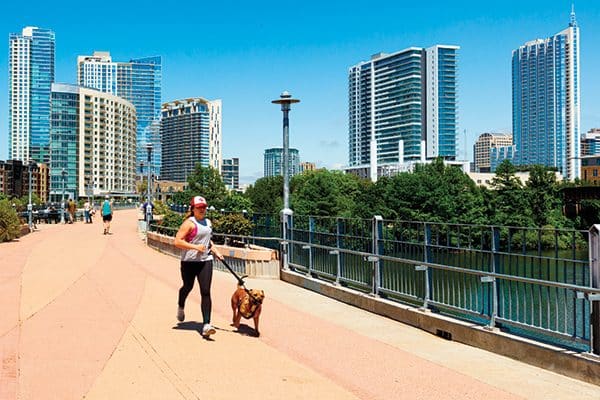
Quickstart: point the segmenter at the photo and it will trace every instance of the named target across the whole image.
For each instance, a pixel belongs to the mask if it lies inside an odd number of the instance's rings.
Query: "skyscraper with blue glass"
[[[161,175],[162,159],[162,151],[160,133],[160,117],[162,101],[162,64],[160,56],[135,59],[125,62],[113,62],[109,52],[94,52],[93,56],[78,56],[78,81],[79,85],[92,88],[118,96],[129,101],[135,106],[137,113],[137,146],[136,155],[137,169],[141,174],[143,162],[147,164],[147,153],[146,146],[152,143],[152,170],[155,175]]]
[[[552,37],[530,41],[512,52],[513,138],[516,150],[515,163],[521,165],[532,165],[536,164],[558,168],[564,177],[570,180],[580,177],[580,95],[579,72],[579,32],[574,11],[572,11],[569,26]]]
[[[350,68],[349,73],[349,167],[357,167],[364,165],[369,167],[371,179],[375,181],[383,168],[398,170],[408,164],[438,157],[454,161],[456,157],[457,116],[457,46],[437,45],[429,48],[412,47],[392,54],[379,53],[373,56],[370,61],[362,62]]]
[[[8,150],[9,158],[23,161],[27,163],[30,159],[47,164],[50,160],[50,147],[49,142],[51,85],[54,81],[55,73],[55,35],[53,31],[34,27],[25,27],[21,34],[13,33],[9,35],[9,141]]]

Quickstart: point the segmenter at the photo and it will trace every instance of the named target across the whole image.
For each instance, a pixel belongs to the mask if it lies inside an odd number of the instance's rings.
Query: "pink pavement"
[[[199,334],[201,318],[197,285],[188,298],[185,323],[177,323],[175,319],[177,291],[180,285],[179,260],[147,248],[136,230],[136,210],[116,211],[110,235],[102,235],[102,223],[97,218],[93,224],[41,225],[37,231],[11,243],[0,244],[0,399],[275,399],[502,399],[537,398],[534,390],[510,387],[492,373],[481,375],[467,367],[478,362],[468,346],[455,347],[456,358],[465,357],[464,364],[440,361],[401,345],[413,339],[368,332],[370,326],[389,326],[388,335],[400,324],[315,295],[279,281],[250,280],[253,285],[264,287],[267,295],[263,308],[260,338],[238,333],[230,325],[231,314],[229,300],[236,281],[227,273],[215,271],[213,278],[213,323],[218,332],[208,341]],[[595,394],[596,387],[569,380],[575,396]],[[440,338],[425,334],[419,341],[424,346],[447,346]],[[547,382],[558,382],[555,374],[545,375],[524,365],[524,376],[544,376]],[[519,363],[505,360],[494,362],[495,367],[504,363]],[[409,334],[421,338],[422,332]]]

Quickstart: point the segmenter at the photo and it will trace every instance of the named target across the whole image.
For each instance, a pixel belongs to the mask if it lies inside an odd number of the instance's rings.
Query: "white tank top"
[[[198,222],[192,215],[189,219],[195,226],[184,239],[186,242],[194,244],[203,244],[207,249],[203,252],[195,250],[182,250],[181,259],[184,261],[204,261],[213,260],[213,257],[209,250],[212,233],[212,225],[209,219],[204,219]]]

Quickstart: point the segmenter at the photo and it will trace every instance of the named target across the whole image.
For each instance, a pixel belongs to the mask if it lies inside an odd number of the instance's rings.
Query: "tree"
[[[0,202],[0,242],[10,241],[19,236],[20,232],[20,221],[18,216],[10,201],[6,199],[2,199]]]
[[[252,203],[250,199],[246,196],[234,191],[228,193],[225,199],[223,208],[228,211],[239,212],[245,211],[252,214]]]
[[[225,199],[227,195],[227,190],[223,182],[219,173],[216,169],[209,167],[203,167],[198,163],[192,174],[188,176],[188,189],[184,192],[186,199],[185,203],[188,203],[193,196],[201,196],[205,198],[209,204],[218,209],[223,207]]]
[[[458,168],[454,166],[446,166],[442,159],[438,159],[429,164],[418,164],[412,173],[406,172],[377,182],[377,191],[381,197],[380,204],[385,204],[386,208],[391,211],[390,217],[405,220],[457,223],[479,223],[485,219],[485,208],[482,191],[471,179]]]
[[[283,207],[283,176],[273,176],[258,179],[253,185],[249,186],[245,193],[246,197],[251,201],[254,212],[270,214],[279,214]]]
[[[551,225],[555,227],[564,227],[567,221],[562,215],[562,207],[561,200],[558,194],[558,185],[555,173],[540,165],[535,165],[530,168],[529,180],[526,183],[526,188],[528,192],[529,202],[531,206],[532,218],[537,226]]]
[[[354,217],[353,212],[355,208],[357,198],[361,191],[361,179],[353,175],[344,173],[337,171],[329,171],[325,169],[321,169],[314,171],[308,171],[302,174],[294,176],[291,183],[291,207],[295,213],[302,215],[346,217]]]
[[[495,190],[490,210],[492,223],[496,225],[511,226],[521,226],[526,227],[535,225],[528,202],[528,198],[520,179],[515,176],[516,170],[513,164],[509,160],[505,160],[497,167],[495,176],[492,180],[491,187]]]

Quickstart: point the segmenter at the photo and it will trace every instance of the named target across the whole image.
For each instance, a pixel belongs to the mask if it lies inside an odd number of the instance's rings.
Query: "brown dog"
[[[247,291],[244,287],[238,286],[236,291],[233,294],[231,298],[231,305],[233,313],[232,322],[234,327],[239,328],[241,317],[248,319],[252,318],[254,322],[254,328],[258,337],[259,335],[259,318],[262,307],[262,302],[264,298],[264,291],[262,290],[251,289]]]

